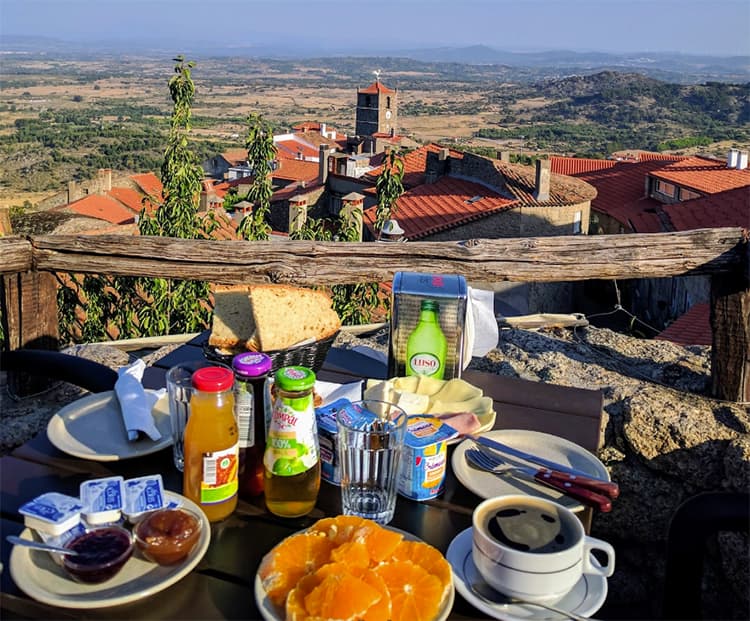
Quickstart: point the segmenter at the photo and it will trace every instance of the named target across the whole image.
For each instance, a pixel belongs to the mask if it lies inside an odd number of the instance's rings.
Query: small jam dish
[[[76,551],[78,555],[65,555],[63,559],[63,568],[76,580],[83,583],[101,583],[113,577],[120,571],[132,554],[134,546],[131,532],[119,526],[105,526],[90,530],[74,538],[66,544],[66,548]]]
[[[184,560],[190,553],[200,539],[201,529],[201,519],[192,512],[182,508],[162,509],[149,514],[134,527],[134,536],[137,547],[146,558],[161,565],[172,565]]]

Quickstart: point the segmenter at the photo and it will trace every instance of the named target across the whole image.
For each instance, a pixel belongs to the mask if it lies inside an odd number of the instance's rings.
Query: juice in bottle
[[[444,375],[447,349],[447,340],[440,326],[438,317],[439,309],[438,302],[431,300],[422,300],[420,307],[420,317],[417,325],[408,338],[406,354],[406,375],[425,375],[434,377],[442,380]]]
[[[250,499],[261,494],[264,488],[264,477],[263,456],[265,448],[266,431],[265,412],[265,385],[268,373],[272,366],[272,360],[268,355],[257,352],[246,352],[235,356],[232,362],[235,378],[235,415],[237,420],[239,436],[239,466],[238,475],[240,499]]]
[[[226,518],[235,510],[237,502],[238,480],[238,430],[234,415],[233,372],[225,367],[212,366],[199,369],[192,376],[193,393],[190,402],[190,414],[185,431],[184,452],[183,494],[201,507],[210,522],[214,522]]]
[[[264,475],[265,501],[269,511],[283,517],[299,517],[307,514],[315,507],[320,485],[320,466],[318,438],[313,397],[315,375],[312,370],[301,366],[292,366],[279,369],[275,375],[273,407],[264,456]]]

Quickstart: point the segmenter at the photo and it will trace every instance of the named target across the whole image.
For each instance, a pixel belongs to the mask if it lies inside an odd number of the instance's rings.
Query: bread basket
[[[322,367],[329,350],[338,335],[338,331],[325,338],[311,343],[306,343],[286,349],[263,352],[273,360],[272,373],[285,366],[304,366],[318,372]],[[231,366],[232,358],[243,351],[228,352],[209,345],[207,341],[202,348],[207,359]]]

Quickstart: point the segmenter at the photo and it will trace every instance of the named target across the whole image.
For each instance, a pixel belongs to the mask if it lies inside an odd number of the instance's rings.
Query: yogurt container
[[[162,478],[160,474],[156,474],[126,480],[124,483],[125,487],[125,499],[124,514],[131,523],[137,523],[148,513],[165,507],[166,501]]]
[[[82,513],[86,523],[92,526],[116,522],[120,519],[124,503],[124,479],[120,476],[83,481],[80,486],[80,497],[83,508]]]
[[[321,471],[321,479],[335,485],[340,485],[340,469],[337,451],[337,429],[336,416],[337,412],[352,404],[348,399],[342,398],[324,406],[315,409],[319,440]]]
[[[443,492],[447,461],[447,442],[459,435],[456,430],[435,417],[427,415],[408,416],[401,463],[398,490],[401,495],[414,500],[421,501],[436,497]]]
[[[80,520],[83,507],[79,499],[56,492],[48,492],[37,497],[21,506],[18,511],[24,516],[24,525],[42,534],[54,536],[61,535],[76,525]]]

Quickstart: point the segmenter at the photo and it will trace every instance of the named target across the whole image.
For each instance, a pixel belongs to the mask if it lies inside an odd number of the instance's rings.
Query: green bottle
[[[439,304],[433,300],[422,300],[420,308],[420,315],[418,324],[409,336],[407,341],[406,360],[406,375],[426,375],[440,379],[444,377],[447,346],[447,341],[439,323]]]

